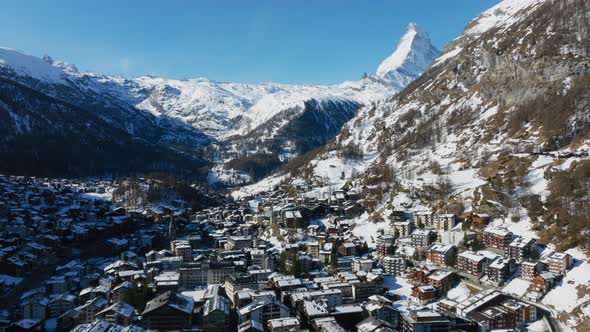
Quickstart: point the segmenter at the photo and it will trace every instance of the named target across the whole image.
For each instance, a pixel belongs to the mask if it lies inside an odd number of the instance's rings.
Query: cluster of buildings
[[[57,254],[49,274],[40,277],[36,285],[18,293],[16,304],[0,317],[0,329],[19,331],[118,331],[169,330],[264,332],[302,331],[404,331],[482,331],[500,328],[509,329],[541,317],[533,303],[551,288],[552,282],[567,272],[573,262],[568,254],[556,253],[540,258],[535,253],[534,240],[515,236],[505,229],[487,225],[490,218],[484,215],[469,215],[471,228],[462,229],[463,218],[455,215],[396,211],[390,215],[390,229],[375,234],[374,245],[369,248],[365,237],[355,235],[353,217],[362,214],[361,196],[354,191],[338,190],[323,198],[293,198],[292,188],[278,187],[274,191],[235,201],[227,200],[198,211],[186,209],[182,203],[138,210],[136,206],[119,206],[98,199],[100,183],[95,183],[91,190],[88,183],[49,190],[57,197],[72,197],[58,209],[53,226],[87,227],[91,235],[85,241],[100,249],[73,259],[72,252],[62,261]],[[499,291],[497,287],[516,277],[532,280],[528,299],[516,299]],[[19,234],[8,233],[2,238],[20,244],[20,252],[35,250],[31,243],[52,247],[35,237],[48,235],[36,227],[29,241],[23,241]],[[40,194],[29,194],[30,179],[11,180],[10,205],[16,196],[23,203]],[[452,300],[446,295],[462,281],[471,282],[486,290],[474,293],[465,300]],[[77,240],[71,231],[55,234],[67,246]],[[134,225],[130,228],[110,228],[102,224]],[[16,272],[3,269],[1,273],[16,276]],[[31,205],[24,205],[23,211],[35,210]],[[23,215],[13,219],[25,224]],[[43,199],[39,206],[48,206]],[[48,181],[38,181],[46,187]]]
[[[123,232],[132,225],[132,220],[126,216],[118,217],[111,215],[111,202],[103,198],[111,188],[111,183],[103,181],[83,181],[0,175],[0,273],[21,278],[29,275],[41,267],[55,263],[59,258],[70,254],[71,248],[79,246],[89,240]],[[0,291],[9,292],[12,285],[4,283],[0,279]]]

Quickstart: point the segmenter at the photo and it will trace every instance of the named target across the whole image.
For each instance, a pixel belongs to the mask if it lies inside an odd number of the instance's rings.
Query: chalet
[[[77,323],[91,323],[95,318],[95,314],[99,312],[108,305],[108,301],[105,299],[100,297],[96,297],[93,299],[88,301],[82,305],[81,305],[72,310],[77,312]]]
[[[205,301],[203,312],[203,329],[208,331],[223,332],[229,330],[230,318],[230,302],[224,297],[219,295],[215,295]]]
[[[373,260],[369,259],[355,258],[352,261],[352,271],[354,272],[363,271],[368,272],[372,270],[373,264]]]
[[[434,272],[427,276],[428,284],[434,287],[438,290],[440,294],[445,294],[452,288],[458,278],[454,272],[448,271],[439,270]]]
[[[296,307],[297,317],[301,323],[302,328],[310,327],[312,325],[312,321],[318,318],[331,316],[325,303],[321,301],[311,300],[303,300],[296,303]]]
[[[356,253],[356,246],[354,243],[350,242],[345,242],[338,247],[338,253],[343,256],[348,256],[355,255]]]
[[[519,301],[512,299],[505,299],[500,305],[504,308],[516,314],[516,324],[524,323],[525,322],[529,322],[537,320],[537,310],[535,306],[531,304],[525,302]]]
[[[189,329],[192,325],[192,318],[194,302],[191,298],[167,291],[147,303],[145,308],[141,315],[143,327],[147,329],[164,330],[178,330]]]
[[[487,257],[481,254],[470,251],[466,251],[459,254],[457,260],[457,267],[460,271],[479,277],[483,276],[485,274],[488,261]]]
[[[379,258],[382,258],[388,255],[390,255],[394,254],[395,250],[395,239],[392,235],[386,234],[382,235],[380,235],[376,240],[376,251]]]
[[[316,300],[325,302],[329,307],[337,306],[343,304],[342,295],[342,290],[334,288],[332,289],[320,289],[311,291],[303,290],[290,293],[290,302],[295,303],[301,300]]]
[[[544,272],[533,277],[531,285],[531,287],[533,290],[543,294],[547,293],[552,287],[555,280],[556,276],[554,273],[550,272]]]
[[[573,262],[570,254],[558,252],[555,252],[550,255],[548,259],[548,263],[549,271],[557,275],[562,275],[566,273],[571,267]]]
[[[338,290],[341,292],[342,296],[342,302],[345,303],[350,303],[354,302],[353,289],[351,283],[347,282],[333,282],[335,283],[330,283],[323,286],[325,289],[332,290]]]
[[[520,272],[520,277],[523,279],[528,280],[532,280],[536,274],[537,275],[541,270],[541,263],[537,262],[523,262],[521,263]]]
[[[225,291],[231,302],[235,305],[237,300],[236,300],[234,295],[238,290],[247,289],[251,289],[255,290],[258,286],[255,278],[251,275],[247,273],[236,273],[226,277],[224,287]]]
[[[508,251],[510,245],[513,239],[513,233],[509,231],[503,227],[489,227],[484,230],[483,237],[483,241],[485,246],[505,251]]]
[[[135,308],[127,303],[123,302],[118,302],[104,309],[96,314],[95,317],[100,320],[104,320],[112,324],[123,326],[128,326],[132,324],[135,317]]]
[[[271,319],[284,318],[289,317],[289,308],[274,298],[270,297],[259,297],[249,304],[238,309],[239,324],[242,324],[251,321],[257,323],[258,325],[262,325],[267,321]]]
[[[127,295],[134,287],[133,283],[129,281],[125,281],[114,287],[111,292],[111,298],[115,303],[124,301],[124,300],[127,296]]]
[[[373,332],[392,331],[386,324],[386,323],[380,320],[373,317],[370,317],[355,325],[357,331],[362,332]]]
[[[428,267],[415,267],[407,270],[407,274],[406,278],[413,284],[417,285],[426,284],[428,283],[427,276],[432,273],[432,269],[431,271]]]
[[[348,190],[345,195],[347,200],[350,201],[356,202],[357,200],[361,199],[361,197],[359,193],[358,193],[354,190]]]
[[[474,226],[479,227],[486,226],[490,221],[490,215],[482,213],[475,213],[471,215],[471,220]]]
[[[344,215],[345,218],[352,218],[357,217],[361,215],[365,212],[364,208],[359,204],[355,202],[348,201],[343,204],[342,208]]]
[[[483,310],[472,312],[467,317],[476,322],[486,330],[509,329],[515,327],[517,322],[517,314],[501,306],[498,305],[494,306],[490,306]]]
[[[435,214],[433,220],[433,224],[427,226],[431,226],[437,230],[443,231],[447,231],[455,227],[458,221],[458,219],[457,215],[453,214]]]
[[[48,298],[43,298],[39,299],[31,298],[24,301],[20,303],[19,311],[22,318],[39,320],[41,321],[47,319],[49,314],[48,305],[50,301]]]
[[[267,331],[272,332],[300,332],[300,323],[298,319],[294,317],[287,317],[283,318],[269,319],[266,323],[266,327]]]
[[[322,218],[326,216],[329,212],[329,206],[323,203],[319,202],[309,207],[310,217],[313,218]]]
[[[9,329],[6,330],[11,331],[17,331],[15,332],[24,331],[40,331],[42,328],[42,322],[41,320],[33,319],[29,319],[25,318],[18,321],[11,325]]]
[[[436,299],[438,292],[436,288],[432,286],[428,285],[421,286],[416,286],[412,288],[411,299],[419,304],[423,305],[433,301]]]
[[[382,260],[383,269],[386,274],[395,275],[401,275],[406,269],[408,261],[404,257],[398,256],[385,256]]]
[[[487,271],[486,273],[488,278],[493,284],[498,285],[502,285],[509,278],[510,274],[510,260],[503,258],[497,258],[490,263],[487,267]]]
[[[524,260],[528,259],[531,255],[535,241],[533,239],[521,237],[516,237],[510,244],[507,251],[505,251],[506,257],[513,260],[518,263],[520,263]]]
[[[412,232],[411,236],[412,244],[413,247],[427,247],[433,242],[434,238],[434,234],[432,231],[425,229],[417,229]]]
[[[457,247],[449,245],[433,244],[428,250],[426,254],[427,261],[433,264],[442,266],[446,266],[452,256],[457,254]]]
[[[362,302],[367,300],[370,296],[378,294],[382,288],[377,282],[372,282],[366,281],[368,282],[351,282],[353,298],[354,298],[355,302]]]
[[[66,293],[58,295],[52,298],[48,304],[49,310],[49,317],[57,317],[68,311],[73,309],[75,306],[76,297],[74,295],[70,295]]]
[[[310,328],[310,331],[319,331],[340,332],[347,332],[347,330],[337,323],[335,317],[331,316],[326,316],[324,317],[319,317],[312,320]]]
[[[414,229],[415,227],[414,223],[411,221],[397,221],[393,223],[393,230],[394,234],[397,233],[399,237],[406,237],[410,235]]]
[[[320,245],[318,241],[309,241],[311,242],[307,242],[307,252],[310,256],[315,258],[319,258],[320,250]]]
[[[365,309],[370,316],[378,319],[387,323],[391,326],[398,326],[400,317],[400,313],[397,309],[393,307],[393,301],[392,301],[385,297],[380,295],[375,295],[370,297],[366,303]]]
[[[229,237],[225,246],[226,251],[227,250],[242,250],[251,247],[253,242],[252,243],[252,238],[249,236],[232,236],[230,237]]]
[[[411,310],[407,313],[401,314],[401,331],[447,331],[451,330],[451,323],[449,319],[438,313],[429,309],[422,309],[418,310]]]
[[[291,229],[299,229],[304,227],[303,222],[303,217],[301,211],[298,209],[289,209],[291,210],[282,211],[282,216],[284,225],[288,228]]]
[[[362,306],[357,303],[352,304],[346,304],[334,307],[330,313],[334,318],[339,325],[348,331],[352,331],[355,327],[355,325],[361,322],[364,318],[364,311]]]

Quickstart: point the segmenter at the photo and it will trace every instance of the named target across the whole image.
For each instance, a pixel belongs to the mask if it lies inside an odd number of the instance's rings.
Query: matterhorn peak
[[[416,24],[412,22],[408,24],[406,32],[400,40],[394,52],[379,65],[375,76],[388,81],[392,81],[392,84],[403,87],[416,78],[427,69],[440,52],[433,46],[429,37],[428,33]]]

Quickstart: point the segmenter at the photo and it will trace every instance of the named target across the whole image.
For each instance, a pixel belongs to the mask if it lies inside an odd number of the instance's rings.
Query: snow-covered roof
[[[459,254],[459,257],[463,257],[469,260],[478,262],[483,260],[486,259],[486,256],[482,255],[482,254],[469,251],[466,251]]]

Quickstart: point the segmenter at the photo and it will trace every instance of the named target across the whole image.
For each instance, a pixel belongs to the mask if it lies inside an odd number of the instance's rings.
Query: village
[[[3,301],[0,314],[0,331],[133,331],[156,330],[227,331],[363,331],[488,331],[498,329],[523,329],[532,325],[543,326],[552,331],[557,330],[551,311],[539,301],[577,264],[570,254],[548,250],[534,239],[516,235],[501,225],[493,224],[490,215],[474,213],[459,215],[427,211],[395,210],[387,217],[388,228],[360,235],[356,219],[366,213],[360,203],[364,193],[344,187],[317,198],[300,194],[307,189],[278,184],[273,190],[235,199],[212,192],[210,207],[194,209],[177,199],[156,204],[131,204],[127,193],[113,200],[114,181],[89,181],[0,176],[0,290]],[[149,179],[140,179],[140,186],[147,188]]]

